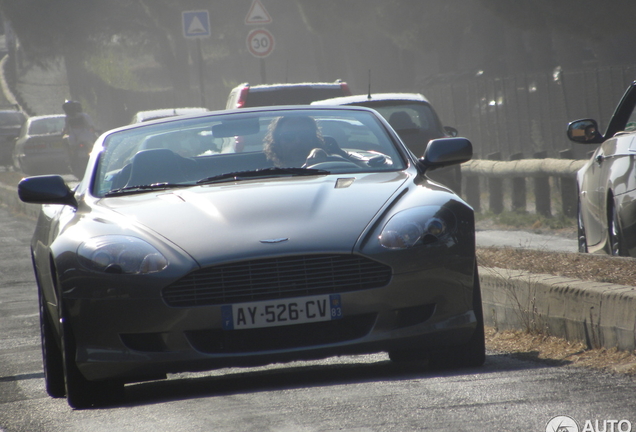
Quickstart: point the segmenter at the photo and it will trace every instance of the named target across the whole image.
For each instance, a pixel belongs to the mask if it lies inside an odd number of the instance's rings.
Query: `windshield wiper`
[[[318,169],[296,168],[285,168],[271,167],[273,168],[268,168],[246,171],[230,172],[202,179],[196,182],[198,184],[209,184],[221,182],[247,180],[249,179],[291,176],[305,176],[326,175],[331,173],[329,171]]]
[[[168,183],[155,183],[148,185],[140,185],[128,186],[112,190],[104,194],[105,197],[109,197],[140,193],[147,192],[147,191],[164,190],[175,188],[190,187],[194,185],[191,183],[184,184]]]

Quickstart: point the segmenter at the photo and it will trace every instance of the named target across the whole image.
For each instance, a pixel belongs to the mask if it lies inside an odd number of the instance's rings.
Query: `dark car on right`
[[[580,144],[588,144],[598,146],[589,160],[577,173],[578,197],[578,240],[580,252],[604,252],[612,255],[636,257],[636,80],[628,87],[613,114],[604,134],[599,133],[599,125],[596,120],[587,118],[574,121],[568,125],[567,134],[570,140]]]
[[[380,113],[391,125],[398,134],[404,143],[418,158],[422,156],[430,140],[440,138],[457,136],[458,132],[455,128],[443,125],[437,113],[427,98],[419,93],[372,93],[368,94],[334,98],[312,102],[312,105],[337,105],[362,106],[374,109]],[[459,164],[435,170],[427,175],[433,180],[437,181],[449,187],[459,195],[461,191],[461,170]]]

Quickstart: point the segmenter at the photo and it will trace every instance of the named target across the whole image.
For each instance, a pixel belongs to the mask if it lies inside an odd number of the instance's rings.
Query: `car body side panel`
[[[619,222],[622,227],[631,227],[635,216],[630,213],[631,209],[630,200],[636,189],[636,153],[633,149],[632,143],[636,138],[636,133],[620,134],[604,142],[596,151],[589,162],[581,169],[579,177],[579,188],[581,192],[581,201],[589,251],[595,252],[604,250],[608,248],[608,204],[612,198],[614,204],[619,211]],[[623,233],[623,239],[631,244],[632,238],[627,233]]]

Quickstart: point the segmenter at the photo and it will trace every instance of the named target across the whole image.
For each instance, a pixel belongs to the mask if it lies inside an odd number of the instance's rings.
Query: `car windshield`
[[[136,127],[114,132],[105,138],[92,188],[93,194],[100,197],[144,192],[150,190],[204,184],[255,180],[264,178],[314,175],[343,174],[400,170],[405,168],[405,162],[387,131],[374,113],[357,109],[345,110],[323,109],[296,109],[237,112],[193,118],[178,118],[155,124],[142,124]]]
[[[47,118],[32,119],[29,127],[28,134],[33,135],[61,134],[64,128],[65,122],[64,117]]]
[[[362,104],[376,110],[385,118],[398,133],[402,131],[413,131],[417,130],[429,132],[433,137],[440,137],[444,135],[440,121],[430,105],[426,103],[422,103],[402,101],[395,101],[387,102],[382,101],[374,103],[373,102]]]

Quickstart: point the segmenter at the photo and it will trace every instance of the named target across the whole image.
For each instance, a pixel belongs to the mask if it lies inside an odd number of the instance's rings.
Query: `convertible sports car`
[[[592,119],[583,119],[574,121],[569,124],[567,134],[572,141],[583,144],[592,144],[598,146],[590,159],[577,173],[578,193],[578,226],[579,252],[604,252],[612,255],[636,257],[636,168],[635,164],[636,152],[636,80],[627,89],[611,118],[605,133],[601,136],[597,121]]]
[[[47,391],[52,397],[66,397],[71,406],[78,408],[113,402],[124,396],[124,383],[163,378],[165,374],[386,351],[393,361],[425,361],[436,367],[479,366],[485,358],[480,288],[475,258],[474,211],[447,188],[428,181],[426,171],[471,159],[472,145],[465,138],[447,138],[431,141],[422,159],[415,159],[386,120],[370,108],[290,106],[221,111],[136,124],[106,132],[96,142],[84,177],[72,190],[59,175],[24,178],[17,187],[22,201],[43,204],[31,246],[39,294],[44,371]]]

